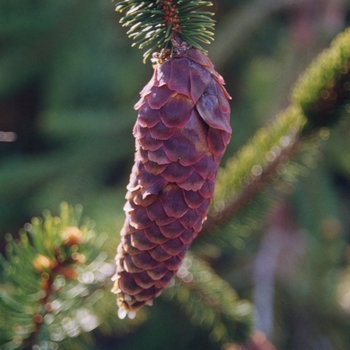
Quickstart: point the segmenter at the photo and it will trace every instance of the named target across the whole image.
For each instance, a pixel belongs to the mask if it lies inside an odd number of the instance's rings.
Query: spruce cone
[[[127,188],[127,202],[125,206],[126,218],[121,234],[121,242],[117,250],[115,282],[112,291],[117,294],[117,302],[120,308],[134,312],[146,304],[151,305],[153,298],[159,296],[177,271],[191,243],[201,229],[207,214],[209,205],[214,193],[214,186],[219,163],[229,141],[231,133],[231,128],[229,123],[230,111],[228,100],[229,96],[223,86],[223,78],[215,71],[212,63],[201,51],[186,45],[177,49],[174,56],[156,65],[152,79],[140,93],[141,98],[135,106],[138,116],[133,132],[136,139],[135,161]]]

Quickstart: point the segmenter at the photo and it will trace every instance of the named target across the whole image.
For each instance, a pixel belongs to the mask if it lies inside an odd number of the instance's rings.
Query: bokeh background
[[[85,213],[95,220],[99,230],[107,232],[116,242],[122,222],[125,188],[133,161],[134,143],[131,132],[136,116],[133,106],[138,99],[138,93],[152,76],[151,63],[142,64],[142,51],[132,48],[124,28],[118,23],[121,15],[114,12],[115,4],[106,0],[75,1],[29,0],[0,0],[0,247],[4,247],[3,235],[7,232],[16,233],[32,216],[39,215],[46,207],[56,213],[62,201],[82,204]],[[318,349],[350,349],[350,120],[348,116],[324,134],[326,141],[304,156],[304,167],[298,168],[299,180],[278,193],[278,205],[272,206],[259,229],[243,238],[238,236],[232,249],[220,254],[213,251],[211,264],[219,274],[235,288],[241,297],[252,300],[257,308],[255,328],[264,332],[277,349],[285,350]],[[259,128],[273,120],[277,113],[288,105],[290,90],[302,71],[350,22],[350,2],[345,0],[219,0],[210,10],[215,12],[216,28],[215,41],[207,49],[216,69],[225,77],[227,89],[231,95],[233,136],[224,160],[233,155]],[[206,331],[193,325],[176,307],[160,302],[140,325],[123,333],[103,335],[96,331],[100,349],[219,349],[223,346],[210,340]],[[227,345],[227,349],[234,349],[234,345]]]

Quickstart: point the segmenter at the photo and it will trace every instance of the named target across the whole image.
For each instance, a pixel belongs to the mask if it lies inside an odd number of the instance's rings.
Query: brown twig
[[[51,298],[54,291],[53,286],[55,279],[58,275],[62,275],[68,279],[75,279],[77,275],[76,271],[70,266],[74,261],[71,256],[67,256],[66,258],[62,259],[62,253],[60,248],[55,248],[55,256],[54,260],[49,261],[49,267],[45,269],[44,263],[40,266],[40,262],[36,266],[37,271],[40,268],[45,271],[41,271],[41,289],[44,293],[42,298],[38,300],[40,311],[33,316],[34,330],[28,338],[24,347],[25,350],[31,350],[36,343],[38,336],[40,333],[43,323],[45,314],[51,311],[48,302]]]

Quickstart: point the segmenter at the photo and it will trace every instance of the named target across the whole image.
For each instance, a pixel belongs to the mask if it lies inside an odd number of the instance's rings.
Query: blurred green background
[[[23,224],[47,208],[57,213],[61,201],[84,205],[84,212],[96,221],[98,229],[117,237],[124,218],[123,211],[125,188],[133,161],[134,143],[131,132],[137,115],[132,106],[138,101],[138,93],[152,76],[151,63],[142,64],[142,51],[132,48],[125,29],[119,25],[120,14],[114,12],[114,3],[104,0],[76,1],[26,0],[0,0],[0,236],[7,232],[16,233]],[[330,130],[330,137],[317,149],[305,156],[303,175],[293,187],[286,188],[279,195],[279,203],[264,220],[264,225],[254,234],[237,241],[236,247],[230,247],[212,263],[217,273],[232,285],[242,297],[252,300],[257,308],[256,329],[263,331],[277,348],[283,350],[318,349],[348,349],[350,342],[350,120],[348,116]],[[222,164],[246,142],[258,128],[270,122],[278,112],[287,106],[291,87],[305,67],[328,45],[334,36],[350,24],[350,2],[343,0],[222,0],[214,2],[216,26],[215,41],[207,49],[218,72],[224,76],[227,89],[232,97],[232,140]],[[205,331],[193,326],[175,306],[164,303],[149,311],[149,319],[133,334],[104,337],[97,332],[96,336],[106,349],[220,349],[221,345],[209,341]],[[2,248],[5,241],[0,237]]]

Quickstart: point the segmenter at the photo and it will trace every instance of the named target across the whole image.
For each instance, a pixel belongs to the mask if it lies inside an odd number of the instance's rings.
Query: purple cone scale
[[[125,211],[126,215],[125,223],[121,231],[121,242],[117,250],[113,292],[117,294],[117,302],[120,308],[130,311],[136,311],[144,305],[151,305],[153,298],[159,296],[177,272],[190,245],[202,227],[213,195],[218,166],[231,137],[229,96],[224,87],[223,78],[215,71],[212,62],[200,50],[187,46],[175,51],[174,55],[155,66],[153,77],[141,92],[141,98],[135,106],[138,116],[133,132],[136,142],[135,161],[127,188]]]

